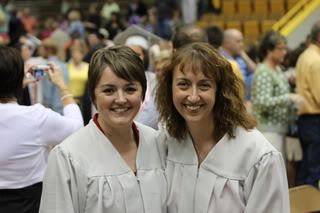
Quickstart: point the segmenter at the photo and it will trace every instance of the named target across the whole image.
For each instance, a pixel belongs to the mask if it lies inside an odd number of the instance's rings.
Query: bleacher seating
[[[264,19],[268,16],[269,12],[268,1],[266,0],[253,0],[253,6],[254,10],[253,14],[254,14],[253,18],[260,19]]]
[[[226,28],[228,29],[232,28],[233,29],[237,29],[241,31],[242,31],[242,28],[241,21],[237,20],[233,20],[226,22]]]
[[[287,0],[287,10],[291,9],[299,0]]]
[[[276,18],[280,16],[284,15],[285,11],[285,1],[283,0],[270,0],[270,15],[268,16],[273,17],[275,17]]]
[[[267,31],[271,30],[273,26],[276,22],[275,20],[262,20],[261,23],[261,33],[267,32]]]
[[[250,15],[251,17],[253,11],[252,10],[252,2],[249,0],[239,0],[238,5],[238,16],[242,19],[246,19],[250,18]]]
[[[249,21],[244,21],[243,26],[243,32],[245,40],[249,41],[254,40],[256,40],[260,35],[260,26],[258,21],[256,20],[247,20]]]
[[[234,17],[236,13],[236,5],[234,0],[224,0],[222,4],[222,10],[223,16],[229,19]]]
[[[289,10],[300,0],[222,0],[222,12],[219,16],[212,13],[206,14],[197,22],[199,26],[205,27],[209,25],[215,25],[219,27],[223,30],[227,28],[234,28],[238,29],[242,31],[247,42],[257,40],[265,32],[272,29],[273,25]]]

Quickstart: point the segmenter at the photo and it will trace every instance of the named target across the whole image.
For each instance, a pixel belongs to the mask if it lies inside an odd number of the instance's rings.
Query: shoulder
[[[218,143],[214,149],[215,159],[211,163],[210,169],[214,170],[215,173],[231,178],[235,179],[244,180],[249,174],[252,168],[261,161],[263,157],[273,152],[277,153],[278,152],[257,129],[252,129],[250,132],[240,127],[238,127],[236,131],[236,137],[232,139],[232,138],[225,137]]]
[[[150,127],[135,121],[135,123],[139,131],[139,134],[145,138],[146,139],[148,139],[145,141],[155,140],[157,132],[157,131]]]
[[[257,68],[257,69],[255,73],[260,72],[268,72],[272,70],[265,64],[264,63],[260,64]]]
[[[93,132],[95,131],[94,128],[93,123],[89,123],[89,124],[79,130],[68,137],[61,143],[57,146],[61,147],[59,148],[69,153],[83,152],[82,151],[86,152],[92,145],[93,144],[91,144]]]
[[[256,160],[259,160],[263,155],[272,151],[276,151],[276,150],[263,135],[262,133],[255,128],[249,131],[246,130],[240,127],[238,127],[236,131],[236,138],[231,140],[230,141],[231,145],[233,143],[241,143],[242,150],[246,153],[250,153],[251,157],[255,157]]]
[[[240,70],[240,68],[237,62],[233,60],[229,59],[231,60],[228,60],[232,67],[234,73],[243,80],[243,76]]]
[[[29,106],[27,106],[16,104],[0,104],[0,110],[7,112],[0,116],[2,116],[3,117],[10,116],[11,118],[14,114],[15,117],[19,117],[21,116],[25,118],[31,118],[35,120],[36,120],[43,116],[50,111],[50,110],[46,108],[42,105],[41,104],[37,104]]]
[[[271,77],[273,75],[273,71],[266,65],[264,64],[260,64],[257,68],[255,72],[254,73],[254,78],[259,78],[263,77],[263,78],[267,77]]]
[[[319,61],[320,51],[317,51],[317,47],[315,45],[311,45],[306,49],[305,49],[299,57],[297,63],[297,65],[302,64],[308,64],[317,63]]]

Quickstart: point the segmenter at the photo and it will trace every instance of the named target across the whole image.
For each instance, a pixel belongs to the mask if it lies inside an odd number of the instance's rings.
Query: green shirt
[[[277,67],[275,72],[268,64],[261,64],[257,69],[254,74],[252,85],[252,95],[253,113],[259,124],[258,129],[262,131],[277,132],[282,133],[286,133],[287,131],[289,121],[291,100],[290,99],[290,89],[289,84],[287,79],[279,67]]]

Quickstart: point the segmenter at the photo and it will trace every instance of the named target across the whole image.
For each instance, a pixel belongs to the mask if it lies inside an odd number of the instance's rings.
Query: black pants
[[[40,201],[42,189],[42,182],[24,188],[18,189],[1,189],[0,192],[0,213],[38,213],[39,211]]]
[[[309,184],[313,185],[318,187],[318,183],[320,179],[320,114],[314,115],[309,115],[301,115],[299,118],[299,124],[298,128],[299,130],[299,136],[303,152],[303,158],[300,164],[298,174],[297,183],[298,185]]]

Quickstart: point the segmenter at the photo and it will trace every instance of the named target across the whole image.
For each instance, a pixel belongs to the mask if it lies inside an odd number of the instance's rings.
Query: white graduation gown
[[[65,212],[70,213],[167,213],[166,204],[167,186],[163,167],[161,163],[155,139],[156,134],[155,130],[138,123],[136,123],[139,133],[139,143],[136,162],[137,168],[137,177],[131,170],[107,138],[98,128],[92,119],[88,125],[68,138],[62,143],[53,149],[50,154],[48,166],[44,180],[42,197],[40,208],[40,213],[54,212],[59,213]]]
[[[162,151],[163,160],[166,164],[166,169],[165,171],[168,184],[168,213],[260,213],[289,213],[288,187],[285,166],[281,155],[263,136],[259,131],[255,129],[249,132],[237,127],[235,139],[231,139],[226,135],[218,142],[198,168],[198,162],[197,155],[190,136],[184,141],[178,141],[168,136],[163,132],[159,132],[158,137],[158,142]],[[167,159],[165,159],[166,154],[163,153],[167,153]]]

